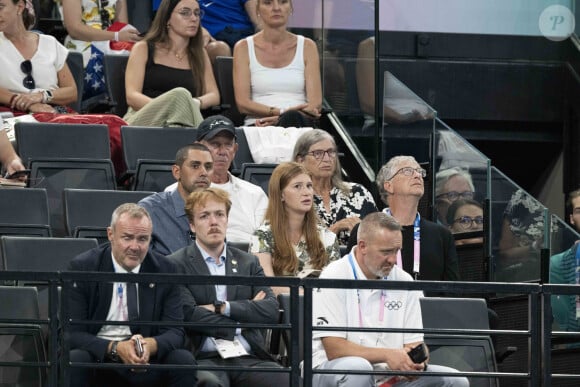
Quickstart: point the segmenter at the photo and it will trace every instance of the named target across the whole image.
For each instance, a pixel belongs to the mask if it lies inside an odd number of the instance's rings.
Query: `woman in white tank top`
[[[257,13],[262,27],[261,31],[237,43],[234,49],[233,76],[236,103],[240,112],[247,115],[244,125],[269,126],[312,126],[313,119],[319,118],[322,98],[318,51],[314,42],[310,39],[290,33],[287,29],[288,19],[292,12],[292,0],[257,0]]]

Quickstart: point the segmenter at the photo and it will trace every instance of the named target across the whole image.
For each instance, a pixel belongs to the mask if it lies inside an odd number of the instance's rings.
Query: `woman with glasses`
[[[315,209],[323,225],[336,234],[341,245],[346,245],[352,229],[364,216],[377,210],[373,197],[365,187],[359,184],[343,182],[341,174],[341,167],[338,159],[336,144],[331,134],[319,129],[315,129],[304,133],[298,139],[293,150],[293,160],[302,164],[308,170],[312,177]]]
[[[201,32],[201,11],[197,0],[163,0],[157,12],[150,29],[144,39],[133,47],[128,61],[125,82],[127,102],[130,108],[124,118],[130,125],[149,126],[172,126],[195,127],[204,119],[200,111],[219,104],[220,97],[209,58],[203,47],[203,38]]]
[[[306,127],[314,125],[314,120],[320,117],[322,98],[319,58],[316,44],[310,39],[292,33],[287,30],[288,20],[293,11],[291,0],[257,0],[257,13],[262,31],[238,42],[234,47],[233,66],[233,78],[236,103],[240,112],[247,115],[244,125],[269,126],[285,126]]]
[[[475,195],[475,190],[472,178],[470,174],[467,170],[458,167],[454,167],[438,171],[436,175],[435,198],[435,204],[438,216],[438,222],[444,225],[448,225],[447,220],[447,214],[449,206],[455,201],[459,199],[473,199]]]
[[[45,112],[53,113],[58,112],[66,112],[65,105],[74,102],[77,97],[76,84],[66,63],[68,52],[53,36],[38,34],[28,30],[34,23],[34,12],[31,0],[0,0],[0,45],[1,49],[0,62],[0,102],[5,108],[0,107],[0,111],[9,110],[15,115]]]
[[[466,232],[479,231],[483,230],[483,224],[484,220],[483,215],[483,206],[478,202],[471,199],[458,199],[451,204],[447,212],[447,223],[452,233],[462,233]],[[483,237],[477,237],[479,238],[461,239],[456,239],[456,245],[468,244],[483,243]]]
[[[255,231],[251,246],[251,252],[257,256],[266,276],[296,276],[300,272],[320,271],[330,262],[339,258],[339,247],[335,234],[319,224],[313,205],[313,188],[310,174],[306,168],[299,163],[291,162],[280,163],[274,170],[269,183],[269,201],[268,206],[263,224]],[[287,292],[285,288],[272,288],[275,293]]]

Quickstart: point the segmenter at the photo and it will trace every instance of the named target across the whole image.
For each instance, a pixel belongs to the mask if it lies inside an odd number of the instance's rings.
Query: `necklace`
[[[185,52],[183,52],[180,54],[176,53],[174,54],[178,62],[181,62],[185,55]]]

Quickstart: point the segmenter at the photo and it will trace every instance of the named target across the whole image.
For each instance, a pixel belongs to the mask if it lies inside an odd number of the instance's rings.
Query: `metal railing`
[[[47,370],[47,386],[61,386],[71,367],[106,368],[129,366],[113,364],[70,363],[68,352],[69,348],[64,336],[74,325],[102,324],[104,321],[82,321],[69,319],[69,288],[77,281],[90,282],[132,282],[154,284],[158,283],[212,285],[216,284],[242,286],[273,286],[290,288],[291,310],[299,310],[300,289],[303,288],[303,317],[301,322],[299,313],[290,313],[290,323],[266,324],[241,323],[222,325],[229,327],[289,330],[291,339],[288,350],[289,360],[288,366],[277,369],[267,368],[255,368],[250,372],[284,372],[289,375],[290,385],[298,386],[302,383],[300,359],[304,358],[303,370],[304,386],[312,386],[312,374],[331,372],[312,369],[312,357],[305,354],[312,354],[312,332],[321,330],[403,332],[422,332],[428,334],[460,335],[465,334],[488,336],[500,335],[527,336],[529,355],[526,372],[462,372],[455,374],[470,377],[517,379],[526,379],[529,386],[551,386],[551,379],[580,379],[580,374],[551,374],[551,359],[552,337],[578,337],[580,342],[580,333],[551,332],[550,294],[580,294],[580,288],[572,285],[557,285],[424,281],[406,282],[341,280],[227,276],[198,276],[142,273],[137,276],[129,274],[74,272],[52,273],[20,272],[0,272],[0,281],[14,281],[30,283],[42,283],[49,288],[48,320],[12,320],[0,319],[0,324],[14,323],[42,324],[48,326],[48,358],[46,362],[31,363],[15,362],[1,362],[0,366],[41,367]],[[529,327],[525,330],[404,329],[329,327],[320,327],[307,323],[303,323],[303,354],[299,353],[299,330],[303,322],[312,321],[312,291],[320,287],[352,289],[356,287],[361,289],[414,290],[467,296],[471,294],[488,294],[492,296],[502,294],[515,294],[526,295],[529,301],[528,314]],[[209,370],[242,370],[235,367],[150,365],[151,368],[168,369],[189,368]],[[153,325],[195,327],[204,324],[188,322],[170,323],[166,321],[139,321],[138,325]],[[380,374],[407,374],[403,372],[381,371]],[[106,322],[111,325],[121,325],[126,323]],[[434,374],[427,372],[423,375]]]

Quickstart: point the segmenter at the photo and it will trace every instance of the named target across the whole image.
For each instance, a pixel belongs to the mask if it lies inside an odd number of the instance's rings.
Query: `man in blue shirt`
[[[204,144],[195,143],[180,148],[177,153],[175,163],[172,168],[173,175],[177,182],[177,186],[169,191],[156,193],[142,199],[139,204],[149,212],[153,223],[153,233],[150,249],[163,255],[167,255],[192,243],[192,236],[184,208],[185,200],[190,193],[202,189],[208,188],[210,184],[209,174],[213,168],[213,159],[210,151]]]

